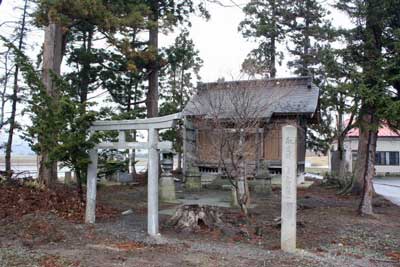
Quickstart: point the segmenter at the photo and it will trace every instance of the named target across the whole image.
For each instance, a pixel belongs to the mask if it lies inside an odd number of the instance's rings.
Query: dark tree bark
[[[49,17],[49,25],[45,29],[45,35],[43,55],[43,66],[42,81],[46,88],[47,94],[52,97],[54,101],[58,101],[58,93],[56,88],[53,83],[51,73],[58,75],[60,75],[60,70],[63,53],[63,31],[61,26],[52,21],[51,17]],[[57,180],[57,162],[52,162],[49,157],[49,151],[43,146],[40,152],[39,171],[39,182],[48,186]],[[39,141],[40,143],[40,136]]]
[[[363,115],[359,120],[359,129],[358,150],[358,154],[354,173],[355,177],[354,186],[353,184],[352,192],[355,194],[361,194],[363,190],[364,184],[364,177],[368,163],[370,144],[370,132],[368,128],[368,124],[371,119],[368,115]]]
[[[275,79],[277,70],[276,69],[276,37],[274,34],[271,39],[271,47],[274,49],[271,49],[271,54],[270,56],[271,60],[270,71],[270,77]],[[272,3],[272,21],[273,27],[275,30],[276,24],[276,3],[274,0]]]
[[[304,35],[305,33],[304,40],[304,45],[303,50],[304,48],[304,54],[303,58],[301,75],[304,76],[308,76],[311,74],[309,69],[310,65],[309,59],[310,55],[309,56],[310,48],[310,38],[309,34],[310,30],[310,19],[308,13],[310,13],[310,2],[306,0],[306,6],[305,13],[308,15],[305,15],[305,26]]]
[[[81,202],[84,202],[83,192],[83,188],[82,171],[78,169],[75,172],[76,178],[77,180],[78,194]]]
[[[383,28],[381,17],[381,13],[384,8],[383,2],[368,0],[366,3],[366,22],[364,40],[364,58],[363,70],[365,77],[365,83],[369,91],[369,95],[364,97],[360,111],[361,115],[361,122],[358,154],[359,158],[357,165],[358,172],[356,178],[358,183],[362,183],[362,199],[359,208],[360,215],[373,215],[372,203],[372,199],[374,191],[372,181],[374,174],[374,170],[377,134],[380,121],[376,114],[379,103],[374,103],[367,99],[370,95],[379,96],[384,94],[383,89],[379,86],[380,74],[380,62],[382,58],[382,48]]]
[[[375,174],[375,170],[374,166],[375,162],[375,156],[377,137],[377,132],[373,131],[369,131],[369,146],[367,162],[365,162],[365,172],[363,176],[364,182],[362,194],[362,198],[360,203],[359,210],[361,215],[373,215],[372,203],[374,191],[373,184],[372,180]]]
[[[80,90],[80,101],[82,104],[86,102],[89,90],[90,78],[90,61],[86,60],[83,63],[82,70]],[[87,56],[89,53],[90,55],[92,48],[93,30],[91,29],[84,33],[84,42],[83,47]]]
[[[158,69],[158,59],[157,61],[158,53],[158,31],[159,5],[157,0],[153,0],[151,8],[152,14],[150,19],[153,23],[149,30],[149,46],[150,50],[154,52],[154,58],[151,62],[149,68],[150,72],[148,82],[149,82],[148,86],[147,101],[146,106],[147,104],[147,117],[149,118],[158,116],[158,76],[159,78]]]
[[[374,191],[372,180],[375,174],[375,160],[377,136],[378,131],[371,129],[371,125],[378,125],[378,122],[376,118],[372,113],[367,115],[363,115],[361,118],[359,133],[358,158],[356,163],[355,178],[355,182],[353,188],[353,193],[360,194],[361,196],[361,200],[359,208],[360,215],[373,215],[372,202]]]
[[[12,104],[11,115],[9,119],[9,125],[8,138],[6,146],[5,154],[5,163],[7,178],[10,179],[12,175],[11,162],[12,145],[13,141],[14,131],[17,125],[16,122],[16,116],[17,104],[19,100],[18,98],[19,88],[18,82],[19,74],[19,67],[17,64],[15,68],[14,77],[13,92],[11,98]],[[24,40],[26,28],[26,21],[28,2],[29,1],[25,0],[23,11],[22,20],[20,27],[21,27],[19,34],[18,49],[21,51],[23,47]]]

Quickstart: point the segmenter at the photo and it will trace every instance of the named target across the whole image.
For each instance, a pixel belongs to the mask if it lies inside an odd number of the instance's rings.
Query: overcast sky
[[[237,6],[232,5],[232,1],[228,0],[221,0],[221,2],[231,7],[224,7],[214,4],[208,4],[208,9],[211,15],[211,19],[207,21],[201,18],[193,16],[192,21],[193,26],[190,31],[191,37],[194,41],[197,48],[200,52],[200,56],[204,61],[204,65],[201,71],[201,77],[204,82],[213,81],[224,76],[225,80],[240,79],[240,67],[243,60],[248,53],[256,44],[243,39],[241,35],[237,30],[238,24],[243,20],[244,16],[242,10],[238,7],[242,7],[250,1],[244,0],[236,0]],[[21,5],[23,1],[16,1],[4,0],[0,7],[0,22],[18,20],[20,12],[14,9],[17,3]],[[35,52],[39,49],[43,40],[43,35],[42,31],[36,29],[29,37],[29,44],[34,48]],[[348,25],[348,19],[342,14],[336,12],[332,15],[336,25],[344,26]],[[165,46],[171,43],[179,30],[166,36],[160,35],[160,45]],[[287,68],[285,63],[278,68],[278,76],[293,76]],[[3,26],[0,30],[0,34],[6,34],[10,31]],[[30,53],[30,56],[36,57],[36,53]],[[328,1],[324,0],[325,4]]]

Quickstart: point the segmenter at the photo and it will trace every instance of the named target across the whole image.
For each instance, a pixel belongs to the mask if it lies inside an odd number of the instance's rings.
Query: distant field
[[[31,176],[36,177],[37,173],[37,155],[15,155],[17,156],[12,156],[12,160],[11,165],[12,169],[17,173],[23,173],[27,176]],[[147,158],[141,156],[136,158],[137,163],[136,164],[136,171],[140,172],[144,171],[147,167]],[[65,172],[70,171],[68,167],[61,168],[59,164],[58,172],[60,177],[63,177]],[[5,170],[5,160],[4,155],[0,155],[0,170]]]
[[[305,168],[305,172],[310,173],[324,175],[327,173],[328,173],[329,169],[327,168]]]
[[[329,163],[328,158],[328,156],[307,156],[305,160],[311,164],[311,167],[328,167]]]
[[[305,170],[306,172],[318,174],[323,175],[329,171],[329,167],[328,156],[307,156],[306,159],[307,164]]]
[[[37,160],[37,156],[35,155],[18,155],[16,156],[12,156],[12,164],[21,165],[27,165],[36,164]],[[4,155],[0,155],[0,165],[4,164],[5,162],[5,160]]]

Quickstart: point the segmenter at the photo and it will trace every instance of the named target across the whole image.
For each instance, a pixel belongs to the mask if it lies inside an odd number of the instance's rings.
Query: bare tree
[[[4,125],[8,124],[5,118],[5,108],[8,100],[7,95],[10,80],[12,75],[12,71],[14,66],[13,62],[10,59],[10,50],[8,49],[5,51],[0,53],[1,58],[0,61],[1,66],[0,69],[3,75],[0,78],[1,91],[0,92],[0,129],[2,129]]]
[[[20,94],[19,76],[19,67],[20,66],[16,65],[14,70],[13,79],[14,77],[13,87],[13,91],[11,97],[10,96],[11,102],[11,114],[9,120],[8,140],[6,146],[6,152],[5,161],[7,177],[11,178],[12,174],[11,165],[11,160],[12,146],[15,128],[16,130],[18,126],[16,118],[17,104],[20,101],[19,92]],[[22,11],[23,11],[21,19],[21,23],[19,27],[17,35],[18,45],[17,47],[20,52],[24,49],[24,40],[26,36],[27,27],[28,5],[28,0],[24,0],[24,5]]]
[[[236,191],[237,201],[243,213],[247,215],[250,202],[250,198],[248,182],[247,178],[253,175],[247,166],[247,161],[257,161],[257,151],[262,142],[257,136],[261,127],[268,131],[269,127],[273,127],[273,123],[266,123],[272,114],[268,113],[272,105],[280,101],[272,101],[272,99],[278,100],[286,95],[277,91],[271,92],[270,99],[265,99],[265,95],[262,96],[260,90],[249,88],[239,87],[235,87],[230,90],[220,89],[211,89],[215,91],[211,94],[206,92],[206,90],[198,94],[206,94],[195,104],[205,115],[198,118],[193,122],[197,125],[201,135],[203,132],[208,143],[213,148],[206,154],[214,156],[213,160],[217,162],[224,175],[231,183]]]

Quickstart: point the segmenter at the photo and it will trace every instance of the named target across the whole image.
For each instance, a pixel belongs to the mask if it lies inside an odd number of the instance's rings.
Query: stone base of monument
[[[185,189],[189,191],[200,191],[202,188],[201,181],[201,177],[199,176],[187,176],[186,179],[185,185]]]
[[[159,181],[159,198],[161,202],[176,202],[176,196],[174,179],[172,176],[168,176],[166,177],[161,177]]]
[[[271,179],[256,179],[251,182],[251,188],[255,193],[264,194],[269,194],[272,192],[272,188]]]

